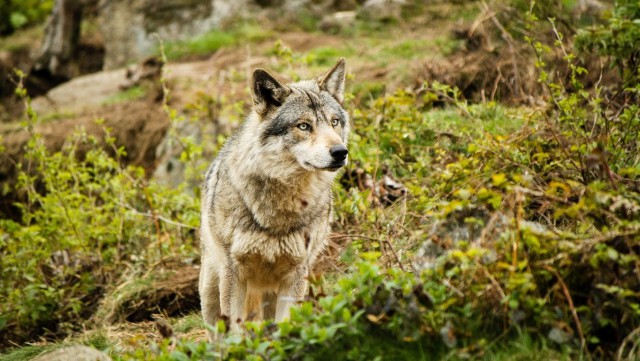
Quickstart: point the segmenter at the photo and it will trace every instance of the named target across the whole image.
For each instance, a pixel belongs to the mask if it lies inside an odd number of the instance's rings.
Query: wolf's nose
[[[337,161],[344,161],[348,153],[347,149],[344,145],[340,144],[339,145],[335,145],[330,148],[329,152],[333,159]]]

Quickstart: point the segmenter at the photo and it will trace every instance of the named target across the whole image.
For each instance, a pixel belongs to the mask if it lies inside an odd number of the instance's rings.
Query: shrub
[[[25,151],[25,159],[19,166],[17,190],[26,194],[26,202],[19,205],[23,217],[19,222],[6,219],[0,220],[0,291],[2,310],[0,317],[0,344],[10,340],[20,342],[40,335],[59,336],[78,329],[82,320],[90,317],[103,293],[118,284],[119,278],[130,269],[137,270],[175,253],[194,258],[193,234],[182,232],[183,228],[194,229],[198,221],[196,198],[179,190],[164,189],[147,180],[141,168],[122,166],[118,159],[126,153],[124,149],[116,148],[107,128],[103,139],[87,135],[80,130],[68,140],[61,151],[51,154],[43,146],[39,135],[31,131],[37,118],[27,105],[29,117],[25,125],[32,133]],[[18,87],[18,92],[25,97],[24,88]]]
[[[626,79],[630,82],[632,86],[638,82],[640,62],[640,3],[633,0],[616,0],[614,6],[613,10],[606,24],[597,26],[579,31],[576,40],[576,47],[583,52],[590,52],[597,51],[600,55],[609,56],[612,60],[612,65],[617,66]],[[623,85],[630,85],[626,83]]]

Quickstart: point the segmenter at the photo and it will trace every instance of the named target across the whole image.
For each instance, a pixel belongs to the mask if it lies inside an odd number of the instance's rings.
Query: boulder
[[[322,31],[330,33],[338,33],[346,29],[353,27],[354,23],[355,23],[356,13],[355,11],[339,11],[334,13],[324,16],[321,21],[319,26]]]
[[[186,40],[206,33],[220,26],[224,21],[240,13],[248,4],[249,0],[102,0],[100,11],[99,23],[106,50],[104,65],[105,69],[112,69],[124,66],[131,62],[137,62],[157,52],[159,47],[159,39],[165,42]]]
[[[85,346],[69,346],[71,347],[66,347],[44,354],[32,359],[32,361],[67,361],[71,360],[78,361],[110,361],[112,360],[107,354],[92,348]]]
[[[386,21],[393,20],[398,21],[402,18],[401,13],[402,9],[406,4],[406,0],[367,0],[358,11],[358,16],[364,19],[380,21]]]

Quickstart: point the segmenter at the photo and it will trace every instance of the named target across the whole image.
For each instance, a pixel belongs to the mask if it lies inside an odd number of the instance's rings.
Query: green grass
[[[505,135],[520,129],[525,122],[520,110],[514,109],[510,109],[495,103],[489,102],[489,103],[470,105],[466,110],[455,107],[448,107],[441,109],[436,109],[423,113],[425,123],[432,129],[439,132],[448,132],[458,135],[470,135],[476,137],[481,136],[483,131],[496,135]]]
[[[172,320],[173,330],[177,333],[187,333],[195,329],[204,329],[204,322],[200,313],[201,312],[195,312],[183,317]]]
[[[114,346],[113,341],[109,339],[109,338],[104,330],[96,330],[98,331],[93,331],[83,337],[79,340],[81,344],[90,347],[94,348],[98,350],[104,351]]]
[[[84,335],[82,335],[70,342],[65,341],[57,343],[53,343],[41,346],[27,346],[13,350],[5,354],[0,354],[0,361],[20,361],[29,360],[40,355],[51,352],[64,347],[79,344],[93,348],[101,351],[105,351],[114,346],[113,342],[109,340],[104,331],[98,330],[100,331],[91,331]]]
[[[326,67],[331,66],[341,57],[345,57],[347,58],[355,55],[355,50],[352,48],[344,46],[346,47],[318,47],[311,50],[306,53],[302,56],[301,60],[308,65]]]
[[[561,352],[550,348],[546,343],[534,340],[532,336],[528,334],[522,334],[521,336],[505,344],[494,341],[496,343],[489,348],[487,353],[480,357],[481,360],[492,361],[568,361],[575,360],[575,353],[570,349],[566,349]]]
[[[407,39],[383,48],[380,54],[375,54],[378,56],[393,58],[409,59],[424,58],[428,50],[433,48],[433,45],[424,39]]]
[[[43,35],[43,26],[34,26],[18,31],[7,37],[0,37],[0,50],[12,52],[31,49],[36,44],[40,41]]]
[[[137,297],[153,287],[154,283],[166,275],[157,276],[156,274],[152,273],[151,275],[139,278],[133,278],[127,281],[126,285],[119,287],[116,291],[105,297],[105,301],[98,310],[94,319],[107,321],[117,319],[119,314],[126,309],[127,304]]]
[[[212,53],[223,47],[234,45],[237,43],[237,39],[231,34],[227,32],[218,30],[214,30],[208,33],[190,40],[182,42],[174,42],[166,44],[165,49],[167,58],[171,60],[182,58],[188,55],[203,55]]]
[[[119,93],[112,96],[105,100],[104,104],[113,104],[130,101],[137,100],[142,98],[146,96],[147,92],[143,87],[139,86],[135,86],[128,89],[124,90]]]
[[[0,355],[0,361],[20,361],[29,360],[40,355],[57,349],[63,346],[62,344],[51,344],[43,346],[27,346],[13,350],[8,353]]]
[[[356,80],[351,82],[350,91],[356,99],[362,99],[363,101],[379,97],[383,95],[385,91],[385,85],[379,82],[361,81]]]
[[[191,56],[199,56],[211,54],[221,48],[228,47],[232,47],[241,44],[260,42],[269,39],[273,37],[273,32],[254,22],[240,22],[232,27],[222,30],[213,30],[205,34],[186,41],[169,42],[165,44],[165,51],[166,55],[169,60],[175,60]]]
[[[72,118],[76,116],[77,115],[73,112],[53,112],[55,113],[48,114],[40,118],[40,122],[43,123],[51,122],[61,120]]]

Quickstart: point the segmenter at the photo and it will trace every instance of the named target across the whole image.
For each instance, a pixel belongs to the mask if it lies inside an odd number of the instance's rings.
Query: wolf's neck
[[[279,177],[274,177],[274,173],[270,171],[261,172],[260,169],[253,169],[243,174],[239,172],[250,170],[248,169],[237,169],[238,172],[237,177],[247,180],[245,185],[251,189],[248,194],[255,196],[255,201],[262,202],[272,202],[276,204],[281,204],[286,208],[291,208],[286,206],[288,201],[296,204],[292,208],[298,208],[298,202],[312,203],[319,199],[322,195],[331,193],[331,186],[336,174],[324,171],[314,172],[303,171],[284,173]]]
[[[290,174],[285,178],[274,178],[271,173],[260,172],[253,168],[237,167],[239,168],[229,170],[234,187],[238,193],[247,209],[252,213],[252,217],[259,226],[277,233],[286,233],[304,226],[320,215],[329,208],[332,197],[331,185],[336,173],[324,172],[301,172],[294,174]]]

